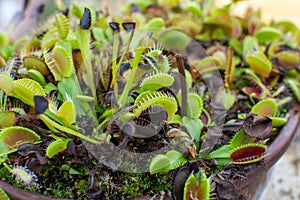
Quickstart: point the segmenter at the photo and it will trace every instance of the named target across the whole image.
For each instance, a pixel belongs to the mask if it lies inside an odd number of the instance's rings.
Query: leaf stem
[[[90,89],[95,102],[96,102],[96,90],[94,80],[93,71],[91,63],[90,48],[91,34],[90,30],[86,30],[78,28],[77,35],[78,42],[81,52],[83,60],[82,66],[83,68],[83,72],[87,73],[88,80]]]
[[[12,172],[12,168],[5,162],[2,163],[5,168],[11,173]]]
[[[119,61],[117,65],[117,70],[119,69],[122,63],[126,53],[128,52],[130,45],[134,35],[135,30],[133,28],[130,33],[129,39],[127,43],[126,48]]]
[[[125,106],[127,98],[128,98],[128,94],[131,88],[132,88],[132,84],[135,77],[136,72],[138,67],[139,62],[143,52],[144,52],[144,49],[142,48],[138,48],[136,51],[136,53],[134,59],[132,63],[132,69],[129,80],[127,82],[125,86],[124,90],[121,95],[118,101],[120,108],[123,108]]]
[[[178,65],[178,69],[180,76],[179,78],[180,82],[182,95],[181,110],[181,114],[182,116],[186,116],[187,114],[187,88],[185,72],[184,64],[182,56],[180,54],[176,54],[175,57]]]
[[[114,32],[113,39],[113,55],[112,60],[113,58],[112,63],[112,78],[111,87],[113,88],[116,83],[117,79],[117,60],[119,45],[119,34],[115,34]]]
[[[98,141],[93,139],[89,137],[79,133],[73,130],[63,126],[57,123],[46,116],[47,115],[42,114],[37,116],[39,117],[38,118],[42,120],[45,124],[49,124],[58,130],[62,131],[80,138],[85,140],[94,144],[99,144],[99,142]]]

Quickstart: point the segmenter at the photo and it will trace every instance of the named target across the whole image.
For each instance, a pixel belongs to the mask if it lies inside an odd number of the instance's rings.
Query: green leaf
[[[230,146],[229,145],[225,145],[223,146],[222,146],[219,148],[211,152],[205,156],[205,159],[220,158],[226,158],[224,159],[230,158],[230,153],[229,155],[230,150]]]
[[[191,12],[196,16],[200,18],[202,13],[201,8],[198,4],[199,3],[193,2],[187,2],[183,4],[183,10],[184,12],[189,11]]]
[[[169,158],[166,156],[162,154],[159,154],[153,158],[150,164],[150,174],[153,174],[161,172],[162,173],[168,172],[171,169],[169,168],[171,163],[170,162]]]
[[[264,44],[278,40],[281,36],[282,35],[281,31],[275,28],[271,27],[263,27],[255,33],[255,37],[257,38],[258,42]]]
[[[60,13],[55,16],[56,23],[58,30],[59,35],[61,39],[65,39],[68,35],[69,31],[69,21],[68,19],[64,14]]]
[[[280,30],[284,33],[293,32],[291,33],[296,33],[298,30],[297,26],[292,22],[290,21],[278,21],[280,22],[275,22],[274,27],[278,29],[279,30]]]
[[[192,119],[193,118],[184,117],[183,116],[182,121],[184,125],[187,129],[192,139],[195,139],[197,141],[199,140],[203,126],[203,125],[202,121],[198,118]]]
[[[272,64],[270,60],[266,57],[264,53],[260,51],[257,51],[253,53],[252,54],[247,56],[246,59],[247,62],[250,66],[253,71],[258,74],[264,77],[269,77],[269,75],[272,69]]]
[[[9,95],[19,99],[25,103],[31,106],[34,106],[34,96],[38,95],[39,96],[46,96],[46,95],[43,89],[39,83],[31,79],[25,78],[21,79],[19,79],[14,81],[13,83],[14,87],[14,90],[12,94],[9,94]]]
[[[240,56],[244,55],[243,54],[242,50],[243,48],[243,47],[240,41],[236,38],[232,38],[229,42],[229,45],[233,48],[234,52],[238,54]]]
[[[247,136],[243,130],[240,130],[240,131],[236,133],[230,142],[230,144],[229,144],[231,149],[236,147],[242,145],[255,142],[256,139],[252,137]]]
[[[145,27],[147,30],[147,32],[153,32],[154,37],[158,37],[157,36],[161,30],[161,28],[163,28],[165,23],[164,19],[160,17],[157,17],[153,18],[154,19],[149,20],[145,26]]]
[[[69,174],[76,175],[82,175],[82,173],[75,169],[71,167],[69,170]]]
[[[190,118],[199,118],[202,112],[203,107],[203,103],[201,98],[198,94],[194,93],[189,93],[188,96],[187,114]]]
[[[68,127],[70,127],[74,122],[75,124],[76,118],[76,109],[74,104],[72,100],[66,100],[61,106],[58,111],[57,116],[62,118],[64,122],[64,124]]]
[[[159,154],[153,158],[150,164],[150,173],[152,174],[161,172],[162,173],[169,172],[169,171],[179,167],[187,162],[187,160],[180,152],[173,150],[166,152],[166,155],[160,154]]]
[[[232,159],[230,158],[216,158],[216,160],[219,166],[224,166],[232,162]]]
[[[269,117],[271,116],[275,116],[277,112],[277,105],[274,99],[265,99],[258,102],[258,103],[253,106],[251,112],[252,112],[260,116],[265,116]]]
[[[32,79],[38,82],[41,86],[45,86],[47,84],[44,76],[42,73],[34,69],[30,69],[29,71],[28,69],[28,76]]]
[[[10,147],[9,149],[1,139],[0,142],[0,155],[2,158],[3,154],[4,154],[10,150]]]
[[[187,160],[182,154],[182,153],[179,152],[174,150],[170,150],[172,151],[168,151],[166,155],[169,159],[170,163],[170,167],[169,165],[170,170],[171,170],[175,169],[184,164],[188,161]]]
[[[220,59],[216,57],[209,56],[204,58],[199,61],[197,61],[194,63],[193,64],[198,72],[199,72],[199,74],[203,75],[207,73],[207,74],[211,74],[211,72],[217,70],[223,65],[221,60]]]
[[[46,156],[50,158],[54,157],[54,156],[60,152],[65,150],[66,149],[68,144],[68,143],[72,140],[68,138],[66,139],[61,139],[59,138],[54,141],[47,147],[46,152]]]
[[[44,87],[45,93],[48,94],[52,91],[57,90],[57,87],[52,83],[47,83]]]
[[[97,27],[93,27],[92,30],[93,35],[96,40],[97,41],[101,41],[101,42],[106,40],[106,38],[105,33],[103,29]]]
[[[224,105],[226,110],[230,110],[230,109],[234,104],[236,100],[236,96],[233,91],[229,91],[231,90],[225,92],[225,100]]]
[[[285,125],[287,121],[287,118],[277,117],[271,117],[269,118],[273,121],[272,122],[273,127],[280,127]]]
[[[205,19],[205,23],[212,25],[215,25],[223,28],[227,30],[231,30],[232,29],[234,24],[233,22],[233,18],[229,13],[224,10],[220,9],[215,9],[213,13],[208,17]]]
[[[249,55],[249,53],[254,51],[258,49],[258,42],[256,38],[252,36],[248,35],[244,38],[243,42],[243,46],[242,44],[243,49],[242,52],[245,57],[248,55]]]
[[[160,106],[166,110],[168,114],[168,121],[171,119],[178,109],[176,100],[172,97],[162,92],[152,91],[147,91],[142,93],[136,98],[135,103],[138,107],[132,111],[137,116],[138,116],[146,109],[152,106]]]
[[[13,80],[13,78],[9,75],[5,73],[0,73],[0,90],[2,90],[8,95],[12,93],[14,89]]]
[[[15,120],[15,113],[10,111],[1,111],[0,114],[0,128],[3,128],[13,126],[13,124]]]
[[[143,90],[150,90],[154,91],[160,89],[164,87],[168,87],[172,85],[174,82],[174,78],[170,74],[164,73],[155,73],[157,74],[152,74],[144,78],[141,83],[140,86]]]

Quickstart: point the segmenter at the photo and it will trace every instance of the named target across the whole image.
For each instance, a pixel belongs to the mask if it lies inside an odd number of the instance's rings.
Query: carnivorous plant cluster
[[[55,162],[71,157],[73,161],[84,165],[84,172],[80,172],[65,164],[60,167],[69,172],[68,176],[84,175],[89,177],[89,181],[76,183],[78,188],[83,187],[86,192],[73,198],[80,198],[88,194],[90,198],[107,198],[111,195],[119,195],[117,198],[133,198],[122,187],[120,195],[113,191],[119,189],[109,181],[118,179],[114,170],[122,170],[126,173],[143,171],[150,180],[163,178],[169,184],[167,189],[173,199],[226,199],[221,187],[235,188],[234,184],[219,172],[230,166],[252,167],[263,163],[269,146],[288,120],[290,108],[300,101],[300,52],[299,47],[300,31],[293,23],[286,21],[265,23],[261,20],[259,12],[249,9],[244,19],[229,14],[236,1],[219,9],[212,0],[189,0],[184,3],[176,0],[161,1],[145,0],[129,0],[117,15],[107,9],[97,10],[91,6],[73,3],[67,8],[62,1],[54,1],[58,12],[37,28],[29,39],[22,39],[11,46],[1,32],[0,37],[0,129],[0,163],[24,185],[43,181],[39,177],[44,177],[45,168],[53,166]],[[23,181],[19,174],[20,170],[34,174],[34,180]],[[139,195],[155,195],[158,191],[146,186]],[[243,195],[236,192],[232,198],[243,199]],[[107,169],[97,174],[99,167]],[[10,57],[6,54],[16,51]]]

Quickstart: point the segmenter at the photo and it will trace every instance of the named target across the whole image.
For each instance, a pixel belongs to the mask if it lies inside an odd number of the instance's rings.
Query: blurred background
[[[300,132],[286,154],[281,158],[273,168],[272,174],[269,181],[266,189],[261,199],[262,200],[271,200],[275,199],[286,200],[295,200],[300,199]],[[287,19],[292,21],[300,28],[300,0],[246,0],[238,3],[234,10],[234,14],[242,16],[247,7],[251,6],[256,9],[261,9],[264,20],[268,21],[272,19],[277,20]],[[31,18],[21,25],[32,29],[36,26],[39,15],[38,10],[42,9],[41,5],[51,1],[43,0],[31,0],[27,1],[21,0],[0,0],[0,29],[8,31],[9,27],[14,23],[20,21],[24,17]],[[17,38],[27,33],[25,31],[16,27],[13,33],[13,37]],[[221,6],[230,2],[230,0],[215,0],[218,5]],[[25,6],[27,6],[27,10],[23,13],[22,11]],[[100,3],[107,0],[100,0],[95,2]],[[114,0],[109,2],[116,1]]]
[[[12,20],[16,13],[18,13],[22,11],[23,5],[23,1],[25,0],[0,0],[0,27],[3,29],[7,27]]]
[[[250,6],[256,9],[260,9],[262,10],[263,18],[268,21],[272,19],[279,20],[287,19],[291,21],[292,21],[299,26],[300,26],[300,1],[298,0],[246,0],[239,2],[239,3],[235,10],[235,13],[240,14],[244,12],[246,8]],[[214,0],[216,1],[218,5],[222,5],[226,4],[230,2],[230,0]]]

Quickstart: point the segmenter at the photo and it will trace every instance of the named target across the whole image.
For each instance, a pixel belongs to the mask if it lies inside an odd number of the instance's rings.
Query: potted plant
[[[1,178],[8,183],[0,182],[2,198],[23,199],[47,199],[41,195],[72,199],[132,199],[136,197],[143,199],[163,197],[177,199],[256,199],[261,192],[270,168],[283,154],[291,142],[299,126],[299,79],[299,29],[288,21],[265,24],[260,19],[260,13],[249,10],[245,18],[230,16],[231,4],[217,9],[211,1],[190,1],[181,5],[179,1],[130,1],[119,17],[106,9],[97,13],[91,5],[72,4],[68,8],[60,1],[55,1],[58,12],[41,25],[29,39],[23,38],[11,44],[2,36],[0,87],[0,111]],[[31,192],[14,188],[11,184]]]

